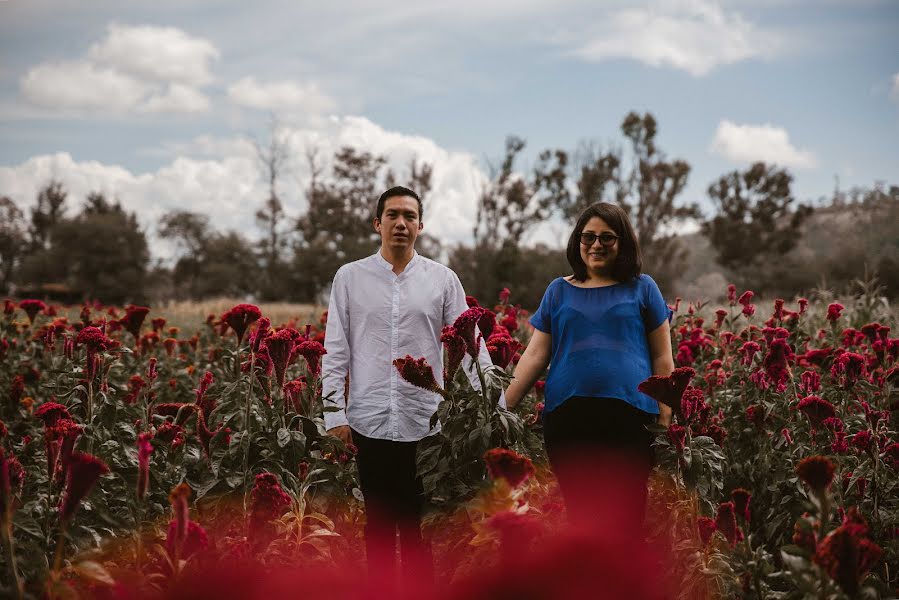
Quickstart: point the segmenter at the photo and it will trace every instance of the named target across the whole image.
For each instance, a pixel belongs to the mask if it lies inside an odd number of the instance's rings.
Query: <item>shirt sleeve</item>
[[[547,288],[544,294],[540,304],[536,312],[530,317],[529,322],[534,327],[544,333],[551,333],[551,318],[554,292],[553,290],[554,286],[552,282]]]
[[[329,430],[335,427],[347,425],[345,388],[346,378],[348,374],[350,353],[349,336],[348,290],[346,284],[345,270],[341,269],[335,275],[330,295],[324,345],[327,352],[322,358],[322,389],[323,403],[325,407],[335,407],[341,410],[324,413],[325,428]]]
[[[653,331],[657,328],[667,319],[670,323],[673,316],[673,311],[669,308],[662,295],[657,285],[653,279],[646,274],[641,277],[643,280],[643,319],[647,332]]]
[[[468,307],[465,297],[465,291],[457,275],[451,271],[447,281],[444,306],[444,325],[452,325],[455,321]],[[467,352],[463,359],[462,367],[472,385],[475,390],[481,391],[480,379],[470,357]],[[486,346],[486,340],[480,340],[478,360],[482,371],[493,364]],[[501,392],[498,403],[500,407],[506,408],[504,392]]]

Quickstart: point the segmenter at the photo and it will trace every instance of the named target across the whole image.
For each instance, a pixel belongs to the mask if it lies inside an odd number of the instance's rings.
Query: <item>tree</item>
[[[285,296],[283,272],[284,272],[283,254],[286,244],[283,228],[286,217],[277,189],[279,179],[283,173],[289,154],[289,137],[274,120],[270,128],[269,142],[265,145],[255,143],[258,159],[268,183],[268,196],[263,205],[255,214],[257,225],[264,230],[265,234],[258,244],[262,260],[263,274],[260,290],[261,298],[270,300]]]
[[[708,187],[708,194],[715,204],[716,215],[703,225],[703,230],[716,251],[719,263],[738,272],[757,269],[766,261],[786,254],[795,247],[800,237],[800,227],[812,211],[810,206],[800,204],[793,208],[795,200],[791,192],[792,176],[784,169],[757,161],[744,172],[734,171],[723,176]]]
[[[51,232],[54,227],[64,216],[66,205],[67,193],[61,182],[52,179],[39,191],[36,205],[31,210],[31,214],[29,230],[29,240],[32,251],[49,248],[51,241]]]
[[[23,214],[13,200],[8,197],[0,197],[0,291],[7,293],[17,268],[26,252],[27,246],[26,227]]]

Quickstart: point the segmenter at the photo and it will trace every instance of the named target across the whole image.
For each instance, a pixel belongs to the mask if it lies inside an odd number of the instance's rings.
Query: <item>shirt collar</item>
[[[384,258],[379,249],[375,253],[375,261],[381,268],[392,272],[393,268],[392,264]],[[413,256],[409,263],[406,266],[403,272],[404,273],[408,272],[412,266],[418,262],[419,258],[417,251],[413,250]]]

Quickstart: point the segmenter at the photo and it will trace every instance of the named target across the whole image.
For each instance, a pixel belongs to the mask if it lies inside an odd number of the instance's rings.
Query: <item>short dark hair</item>
[[[568,243],[567,250],[567,259],[573,270],[575,279],[582,282],[587,279],[587,269],[580,253],[580,236],[589,220],[594,217],[602,219],[619,236],[618,243],[618,254],[611,272],[612,278],[619,282],[626,282],[640,275],[642,270],[642,259],[638,241],[626,212],[618,205],[603,202],[599,202],[588,207],[582,212],[577,221]]]
[[[397,197],[408,196],[413,198],[418,202],[419,220],[420,222],[423,217],[423,211],[422,202],[419,196],[411,189],[401,186],[394,186],[383,193],[378,199],[376,211],[376,217],[380,220],[382,216],[385,204],[387,200],[393,197]]]

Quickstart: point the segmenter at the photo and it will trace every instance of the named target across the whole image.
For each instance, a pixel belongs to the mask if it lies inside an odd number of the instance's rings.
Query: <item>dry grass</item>
[[[244,301],[230,298],[217,298],[200,301],[189,301],[171,302],[152,307],[149,317],[162,316],[166,318],[169,325],[177,326],[189,329],[198,327],[205,323],[208,314],[213,314],[217,317],[235,305]],[[319,305],[279,302],[257,304],[264,316],[269,318],[275,326],[294,320],[297,326],[301,326],[307,323],[317,324],[321,313],[328,307]]]

